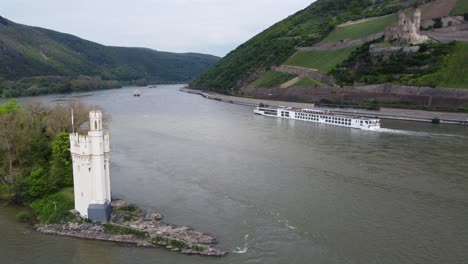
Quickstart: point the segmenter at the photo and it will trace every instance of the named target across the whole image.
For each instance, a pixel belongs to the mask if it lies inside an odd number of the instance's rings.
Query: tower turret
[[[421,12],[419,8],[415,8],[413,16],[413,21],[416,31],[417,34],[420,34],[421,18]]]
[[[404,12],[405,11],[400,11],[398,14],[398,25],[401,26],[405,25],[406,23],[406,16]]]
[[[93,110],[89,112],[90,124],[90,131],[102,131],[102,112],[98,110]]]

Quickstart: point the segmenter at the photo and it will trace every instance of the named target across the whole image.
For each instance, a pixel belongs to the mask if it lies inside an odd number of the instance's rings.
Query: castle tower
[[[396,42],[400,44],[418,44],[430,41],[429,37],[420,34],[421,16],[421,10],[415,7],[412,18],[407,17],[404,10],[400,11],[398,15],[398,22],[397,26],[392,27],[388,27],[385,31],[385,39],[392,42]]]
[[[70,150],[72,155],[75,199],[75,209],[79,212],[81,216],[96,222],[106,222],[110,219],[111,209],[110,175],[109,170],[109,154],[110,150],[109,143],[109,135],[104,133],[102,126],[102,113],[98,110],[94,110],[89,113],[90,121],[90,129],[87,136],[83,136],[76,134],[70,134]]]
[[[400,11],[398,14],[398,26],[402,26],[406,24],[407,20],[406,22],[406,16],[404,12],[405,11]]]
[[[421,18],[421,12],[419,8],[415,8],[413,16],[413,22],[416,29],[416,33],[419,34],[420,34]]]

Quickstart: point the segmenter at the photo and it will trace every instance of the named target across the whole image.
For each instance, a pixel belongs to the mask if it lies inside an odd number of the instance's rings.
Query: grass
[[[179,240],[175,240],[175,239],[170,241],[170,245],[174,248],[183,249],[187,247],[187,244],[184,242]]]
[[[328,73],[339,64],[349,57],[352,51],[356,50],[356,47],[351,47],[349,48],[333,50],[307,51],[300,51],[296,53],[285,62],[285,65],[302,67],[312,69],[318,69],[321,73],[326,74]]]
[[[193,249],[197,251],[202,251],[206,248],[204,246],[198,245],[193,245],[192,248]]]
[[[455,6],[450,13],[450,15],[462,15],[466,13],[468,13],[468,0],[457,0],[457,2]]]
[[[307,77],[302,79],[290,87],[303,87],[320,86],[326,86],[326,85],[320,82],[313,79],[307,78]]]
[[[147,232],[138,230],[132,228],[121,226],[110,224],[108,223],[103,225],[105,229],[105,232],[109,234],[120,235],[133,235],[138,238],[145,238],[149,236],[149,234]]]
[[[468,88],[468,43],[460,42],[456,42],[454,50],[450,54],[446,55],[443,61],[442,67],[437,71],[431,74],[425,75],[411,82],[411,84],[416,85],[434,85],[442,87],[455,88]]]
[[[264,74],[258,79],[251,84],[251,86],[258,88],[269,88],[278,87],[284,83],[296,77],[297,77],[297,75],[280,72],[273,71],[269,71]]]
[[[116,209],[117,211],[128,212],[133,212],[137,211],[138,208],[134,205],[129,205],[127,206],[126,206]]]
[[[69,188],[64,188],[60,191],[58,192],[60,193],[67,199],[71,201],[74,201],[74,191],[73,187],[67,187]]]
[[[59,222],[66,218],[70,210],[74,208],[73,189],[71,188],[66,188],[56,193],[41,199],[36,200],[30,205],[36,215],[39,219],[42,224],[47,224]]]
[[[167,239],[160,235],[157,235],[156,237],[152,239],[152,243],[154,244],[158,244],[162,242],[166,242]]]
[[[20,211],[20,212],[16,214],[16,219],[21,222],[31,222],[33,220],[34,216],[31,211]]]
[[[380,18],[369,21],[351,25],[343,27],[337,27],[323,40],[328,41],[336,41],[348,39],[354,39],[362,37],[376,33],[384,31],[386,27],[397,23],[397,19],[396,15],[389,15]]]

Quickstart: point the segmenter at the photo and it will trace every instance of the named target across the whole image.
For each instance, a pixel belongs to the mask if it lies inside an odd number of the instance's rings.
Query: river
[[[161,249],[146,249],[106,242],[91,241],[39,234],[15,220],[16,207],[0,207],[0,263],[84,263],[88,264],[127,263],[397,263],[466,263],[468,257],[468,127],[383,120],[383,128],[378,131],[368,131],[266,117],[254,115],[251,107],[222,103],[178,91],[180,85],[161,85],[156,88],[140,88],[142,97],[132,97],[134,87],[78,94],[45,96],[35,98],[53,103],[79,98],[86,104],[100,105],[113,117],[109,128],[111,135],[111,182],[113,196],[125,199],[141,207],[161,212],[169,223],[190,225],[197,229],[217,236],[220,247],[234,252],[223,258],[187,256]]]

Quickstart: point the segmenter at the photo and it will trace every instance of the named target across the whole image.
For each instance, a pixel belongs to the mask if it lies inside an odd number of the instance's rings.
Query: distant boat
[[[135,90],[133,94],[133,96],[137,97],[141,96],[141,94],[139,90]]]

